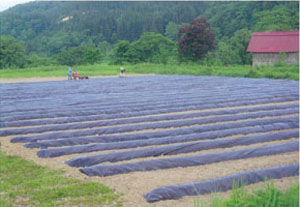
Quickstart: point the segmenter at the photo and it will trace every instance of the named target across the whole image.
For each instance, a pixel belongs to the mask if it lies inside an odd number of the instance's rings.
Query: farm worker
[[[124,76],[125,75],[125,71],[126,71],[124,67],[122,66],[120,69],[120,76]]]
[[[72,78],[72,70],[70,66],[68,69],[68,80],[71,80]]]

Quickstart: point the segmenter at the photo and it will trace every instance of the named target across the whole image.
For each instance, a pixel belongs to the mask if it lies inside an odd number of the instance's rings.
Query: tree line
[[[0,68],[33,66],[38,65],[56,64],[71,65],[99,63],[105,61],[118,64],[125,62],[132,63],[145,62],[162,63],[186,61],[198,61],[204,64],[250,64],[251,56],[245,51],[253,31],[286,30],[299,30],[298,20],[299,16],[298,2],[32,2],[27,4],[21,5],[0,13],[1,35]],[[199,34],[190,35],[189,27],[198,23],[211,31],[209,35]],[[212,42],[209,47],[199,45],[192,51],[185,47],[198,38]],[[10,53],[13,57],[4,56]],[[206,22],[199,23],[199,19]]]
[[[251,31],[247,30],[240,30],[235,33],[233,37],[228,40],[228,44],[220,42],[218,47],[215,42],[215,33],[210,25],[205,18],[195,18],[190,24],[186,24],[179,28],[176,42],[159,33],[149,32],[142,34],[138,40],[131,42],[127,40],[119,40],[116,44],[112,45],[106,42],[96,47],[90,44],[82,44],[79,46],[66,48],[50,58],[42,58],[34,54],[26,55],[24,45],[10,36],[0,36],[1,45],[0,58],[0,68],[18,67],[19,68],[31,66],[46,65],[53,65],[57,64],[70,66],[100,63],[106,60],[113,64],[123,64],[127,63],[134,64],[144,62],[166,64],[171,62],[179,63],[187,61],[197,61],[203,64],[218,64],[222,65],[233,64],[249,64],[251,60],[250,55],[246,53],[246,49],[251,36]]]

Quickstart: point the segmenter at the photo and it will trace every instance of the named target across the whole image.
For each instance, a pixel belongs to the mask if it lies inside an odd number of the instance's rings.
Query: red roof
[[[299,31],[275,31],[271,32],[254,32],[249,43],[247,51],[250,52],[262,53],[267,52],[277,52],[299,52]]]

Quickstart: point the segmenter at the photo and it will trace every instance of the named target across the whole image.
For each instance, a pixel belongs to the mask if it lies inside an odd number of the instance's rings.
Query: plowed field
[[[9,154],[18,156],[55,169],[65,169],[67,176],[100,182],[123,193],[124,206],[192,206],[192,194],[210,194],[201,190],[201,186],[209,185],[214,191],[226,191],[226,185],[233,183],[226,179],[231,176],[241,176],[248,184],[255,183],[252,187],[261,185],[261,178],[269,177],[275,179],[275,184],[283,187],[289,184],[299,174],[299,85],[298,81],[282,80],[212,77],[174,76],[138,76],[122,78],[114,77],[75,81],[30,82],[26,83],[0,83],[0,122],[1,126],[0,135],[1,148]],[[217,183],[210,185],[218,178]],[[199,191],[195,192],[195,186]]]

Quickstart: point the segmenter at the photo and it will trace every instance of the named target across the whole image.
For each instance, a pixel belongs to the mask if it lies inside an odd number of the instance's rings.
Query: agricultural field
[[[124,206],[193,206],[193,197],[219,192],[225,192],[231,189],[233,183],[255,186],[263,183],[267,178],[282,186],[286,186],[298,179],[299,167],[299,81],[281,80],[202,76],[161,75],[94,78],[88,80],[17,83],[0,83],[0,122],[1,126],[0,133],[1,150],[10,155],[15,155],[53,169],[65,170],[64,175],[76,179],[101,183],[115,190],[122,195]]]

